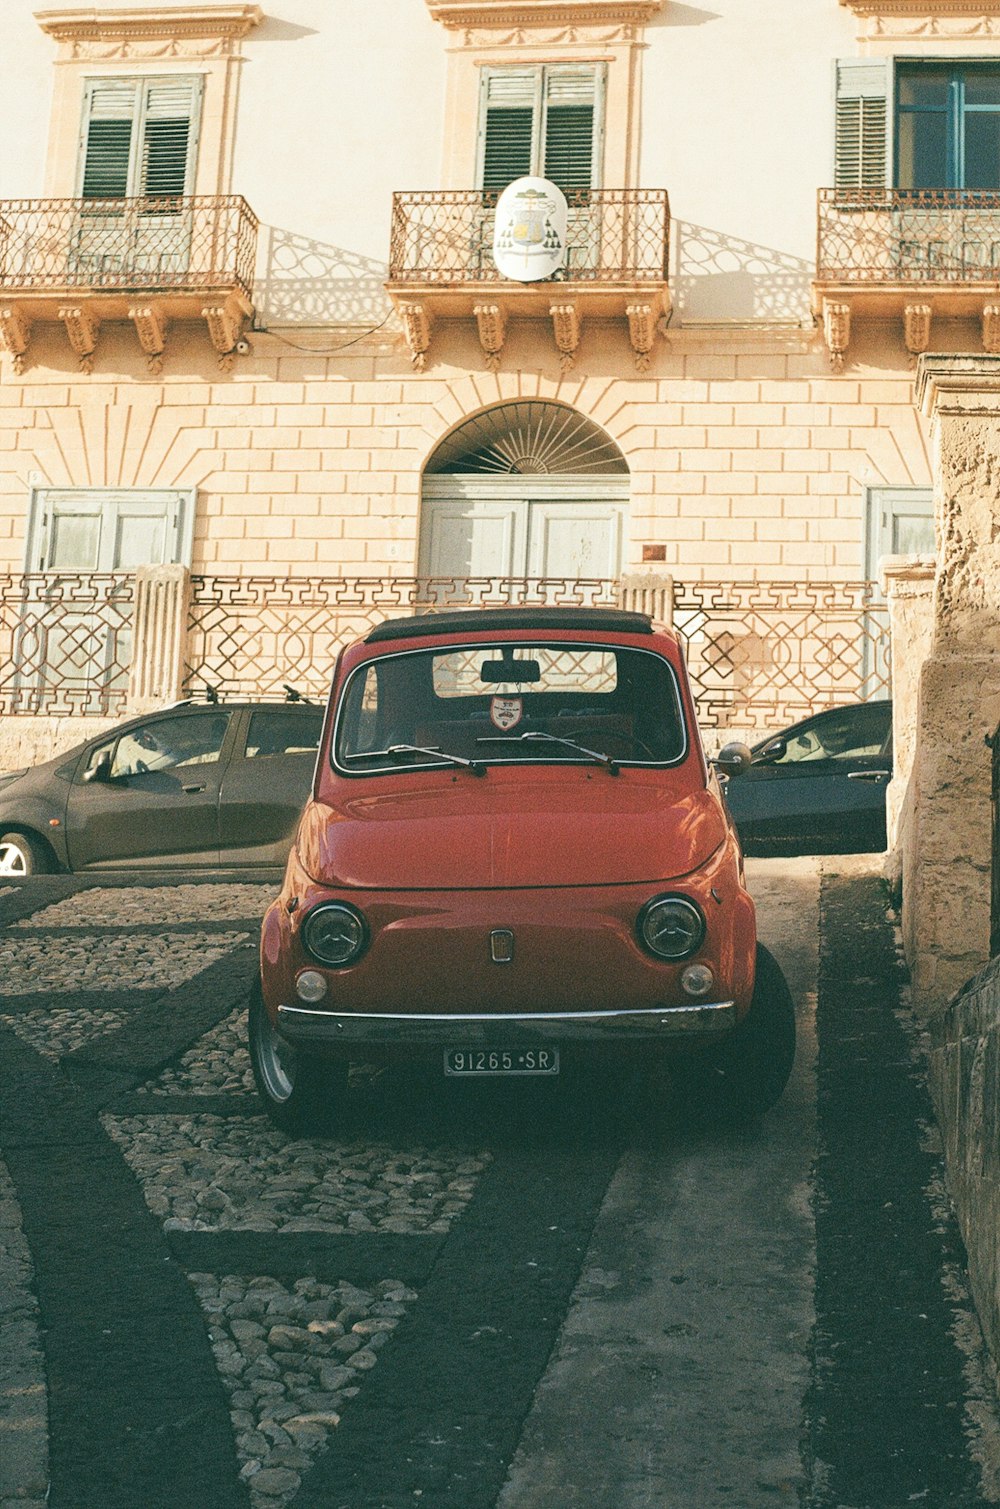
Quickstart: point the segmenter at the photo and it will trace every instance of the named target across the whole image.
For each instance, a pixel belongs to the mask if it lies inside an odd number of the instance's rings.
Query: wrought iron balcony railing
[[[251,297],[256,249],[257,219],[241,196],[169,197],[165,198],[13,200],[0,201],[0,291],[22,294],[95,290],[126,293],[232,287]]]
[[[845,284],[996,284],[1000,277],[1000,192],[962,189],[843,191],[823,188],[819,193],[817,265],[817,281]]]
[[[241,196],[168,197],[158,198],[17,200],[0,201],[0,347],[10,354],[16,374],[24,370],[33,328],[38,321],[61,321],[85,373],[91,371],[101,322],[131,320],[152,373],[160,372],[170,322],[204,318],[223,369],[231,366],[244,321],[251,315],[258,222]]]
[[[569,192],[565,264],[550,278],[525,283],[508,278],[497,268],[492,251],[499,192],[482,190],[401,192],[394,195],[387,289],[399,313],[415,368],[424,367],[434,318],[474,316],[487,366],[496,371],[501,359],[508,318],[551,318],[555,343],[563,370],[572,365],[578,348],[583,319],[625,319],[637,370],[647,370],[661,319],[671,311],[668,285],[669,205],[665,190],[601,189]]]
[[[451,191],[401,192],[394,194],[390,251],[389,281],[443,286],[461,284],[507,282],[494,263],[492,252],[497,191]],[[659,282],[666,281],[669,238],[669,205],[666,190],[604,189],[568,193],[568,248],[565,268],[557,276],[570,283]]]

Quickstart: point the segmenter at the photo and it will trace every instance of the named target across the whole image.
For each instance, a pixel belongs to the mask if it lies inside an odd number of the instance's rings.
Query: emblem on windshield
[[[508,929],[494,929],[490,936],[490,948],[492,961],[500,964],[513,962],[514,953],[514,933]]]
[[[490,708],[490,718],[495,727],[503,731],[513,728],[520,722],[523,714],[523,700],[518,697],[504,697],[496,696],[491,699]]]

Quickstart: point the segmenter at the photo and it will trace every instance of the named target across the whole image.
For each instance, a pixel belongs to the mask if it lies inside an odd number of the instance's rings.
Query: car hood
[[[703,787],[678,796],[624,773],[616,778],[600,772],[586,778],[505,788],[493,779],[463,776],[464,791],[457,795],[457,782],[347,800],[336,806],[314,801],[307,807],[296,841],[299,859],[312,880],[326,886],[384,890],[578,886],[670,881],[699,869],[724,840],[727,825],[717,798]]]

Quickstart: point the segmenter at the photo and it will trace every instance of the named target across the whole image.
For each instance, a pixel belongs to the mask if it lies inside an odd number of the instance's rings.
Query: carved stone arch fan
[[[619,447],[593,420],[564,405],[545,401],[527,401],[502,404],[464,422],[435,448],[425,472],[440,475],[470,474],[537,476],[567,474],[603,476],[628,474],[628,465]]]

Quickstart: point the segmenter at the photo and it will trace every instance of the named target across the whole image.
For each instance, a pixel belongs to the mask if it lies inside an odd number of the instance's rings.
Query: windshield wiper
[[[522,742],[527,740],[553,742],[573,750],[604,766],[611,775],[619,775],[619,763],[606,753],[594,751],[567,737],[554,735],[543,731],[527,731],[520,735],[504,736],[487,736],[478,738],[477,743],[489,742],[494,743]]]
[[[419,746],[399,743],[385,749],[347,754],[342,757],[345,761],[363,760],[409,753],[427,755],[467,769],[476,776],[485,774],[485,765],[481,762],[467,759],[435,747]]]

